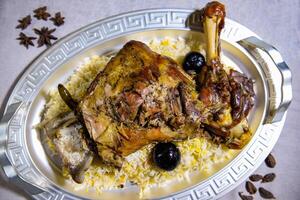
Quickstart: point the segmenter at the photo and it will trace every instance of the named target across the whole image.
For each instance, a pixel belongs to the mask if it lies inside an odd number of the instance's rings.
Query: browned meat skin
[[[250,80],[234,71],[229,74],[225,72],[219,58],[220,48],[220,32],[224,25],[225,10],[223,4],[213,2],[204,7],[202,20],[207,42],[207,65],[198,76],[196,85],[192,78],[184,72],[178,64],[170,58],[157,54],[144,44],[137,41],[129,41],[97,76],[90,86],[85,97],[79,104],[78,112],[80,112],[90,136],[96,143],[99,156],[107,163],[120,167],[124,157],[153,142],[160,141],[174,141],[206,135],[200,127],[203,127],[214,136],[214,141],[226,142],[230,140],[228,145],[239,149],[245,143],[232,138],[229,129],[246,117],[253,104],[253,86]]]
[[[205,124],[206,130],[216,136],[220,137],[225,142],[230,139],[229,130],[246,118],[250,110],[254,104],[254,94],[252,81],[244,75],[234,70],[230,70],[229,74],[226,73],[223,66],[220,61],[220,36],[221,30],[224,26],[225,10],[225,6],[217,2],[212,2],[207,4],[205,8],[201,11],[202,15],[201,19],[203,23],[204,31],[207,41],[207,45],[206,54],[207,64],[198,76],[199,98],[209,109],[211,116]],[[234,144],[237,148],[239,143],[241,148],[243,143],[239,142],[235,139]],[[231,122],[224,124],[224,121]]]
[[[207,64],[196,77],[196,82],[182,70],[180,66],[170,58],[158,54],[150,50],[145,44],[135,41],[128,42],[97,76],[88,89],[86,95],[80,103],[75,102],[63,84],[58,86],[60,95],[73,112],[64,113],[51,120],[42,122],[41,126],[43,133],[46,138],[44,145],[50,151],[54,151],[56,157],[49,155],[60,167],[65,166],[76,183],[83,183],[84,173],[88,168],[97,153],[106,163],[121,167],[124,157],[136,151],[149,143],[160,141],[176,141],[196,137],[207,137],[216,143],[225,143],[228,148],[239,149],[243,147],[251,137],[247,125],[243,123],[254,103],[253,82],[243,74],[234,70],[227,73],[220,61],[220,33],[224,25],[225,9],[223,5],[217,2],[210,2],[202,11],[202,19],[204,31],[207,42],[206,56]],[[242,129],[241,134],[237,135],[232,129]],[[55,149],[47,142],[51,141]]]
[[[100,73],[91,85],[86,96],[82,101],[79,106],[87,128],[92,138],[96,141],[99,154],[105,161],[120,166],[122,162],[122,157],[128,155],[146,145],[155,141],[167,141],[182,140],[191,137],[195,137],[202,134],[200,127],[201,120],[205,120],[206,109],[202,107],[202,103],[197,100],[197,95],[195,83],[190,77],[183,72],[176,62],[169,58],[160,55],[152,51],[143,43],[136,41],[129,41],[107,65],[104,71]]]

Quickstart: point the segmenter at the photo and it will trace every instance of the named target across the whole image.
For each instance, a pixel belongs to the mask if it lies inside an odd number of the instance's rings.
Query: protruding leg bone
[[[221,46],[220,48],[220,35],[221,31],[224,26],[224,19],[226,14],[224,5],[218,2],[214,1],[207,4],[202,11],[202,18],[204,33],[206,38],[207,44],[206,55],[207,65],[211,65],[213,60],[218,59],[219,59]]]
[[[229,86],[228,77],[220,61],[220,52],[221,48],[220,43],[220,34],[223,27],[224,27],[225,9],[224,5],[218,2],[214,1],[207,4],[201,11],[202,13],[201,20],[203,24],[203,28],[206,39],[206,66],[202,70],[198,77],[198,81],[201,86],[199,95],[199,99],[203,102],[208,106],[213,106],[218,108],[212,110],[217,110],[221,107],[225,107],[222,104],[228,105],[230,95],[229,90]]]
[[[245,119],[253,105],[253,100],[254,94],[252,81],[242,74],[233,70],[228,74],[226,73],[220,60],[220,53],[221,49],[220,40],[220,35],[221,31],[224,26],[225,10],[224,4],[214,1],[206,5],[201,12],[202,12],[201,20],[203,24],[203,28],[206,39],[206,66],[203,67],[198,77],[199,89],[199,98],[206,106],[210,108],[211,114],[211,119],[204,125],[206,130],[213,135],[213,137],[219,141],[225,142],[232,148],[241,148],[249,139],[251,134],[248,130],[244,129],[242,122],[246,123]],[[238,134],[234,132],[232,128],[237,126],[241,128],[235,129],[240,131]]]

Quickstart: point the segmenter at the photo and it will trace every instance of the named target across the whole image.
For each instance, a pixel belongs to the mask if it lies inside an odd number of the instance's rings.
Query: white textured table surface
[[[295,200],[300,199],[300,147],[299,149],[300,139],[299,127],[300,121],[300,88],[299,84],[300,78],[300,0],[294,0],[223,0],[227,7],[227,16],[232,19],[239,22],[254,31],[266,41],[278,48],[292,71],[293,77],[293,91],[294,95],[292,104],[289,110],[286,123],[281,136],[273,151],[277,159],[277,167],[271,170],[267,169],[264,164],[256,171],[259,173],[274,172],[278,175],[273,183],[266,185],[266,188],[271,190],[278,199],[289,200]],[[27,15],[34,9],[40,6],[46,5],[51,13],[59,11],[66,17],[66,21],[65,25],[57,29],[55,33],[59,38],[83,26],[100,19],[113,15],[129,11],[148,8],[186,8],[193,9],[202,7],[207,1],[193,0],[113,0],[106,1],[102,0],[61,0],[57,1],[19,0],[0,0],[0,100],[0,104],[2,104],[9,89],[17,77],[29,62],[39,54],[45,48],[31,48],[27,50],[23,47],[18,45],[18,43],[15,39],[19,33],[15,28],[18,19]],[[28,198],[25,194],[14,186],[8,185],[0,176],[0,199],[23,199]],[[238,191],[244,191],[244,183],[221,199],[239,199],[237,195]],[[35,22],[31,27],[38,27],[47,23]],[[32,30],[26,28],[25,33]],[[261,199],[257,194],[256,199]]]

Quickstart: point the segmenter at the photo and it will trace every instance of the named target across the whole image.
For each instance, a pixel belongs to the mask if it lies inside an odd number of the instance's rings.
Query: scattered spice
[[[275,179],[276,175],[275,173],[269,173],[265,175],[262,179],[262,183],[271,182]]]
[[[56,26],[60,26],[65,23],[64,22],[65,17],[62,17],[60,12],[56,12],[58,13],[55,13],[55,17],[50,18],[51,22],[52,20],[54,24]]]
[[[22,32],[20,33],[18,38],[15,39],[20,40],[19,44],[25,46],[28,50],[29,45],[32,46],[34,46],[33,41],[33,40],[37,39],[34,37],[30,37],[29,35],[29,37]]]
[[[266,165],[270,168],[274,168],[276,164],[276,161],[273,155],[270,153],[265,160]]]
[[[263,176],[258,174],[254,174],[250,176],[249,179],[254,182],[260,181],[263,177]]]
[[[52,45],[51,40],[57,40],[57,38],[51,34],[57,29],[50,29],[50,31],[48,27],[43,27],[39,30],[40,29],[34,29],[34,32],[38,35],[39,35],[38,43],[38,47],[40,47],[44,45],[46,45],[48,47]]]
[[[257,188],[255,186],[252,182],[257,182],[261,180],[261,183],[266,183],[274,181],[275,177],[276,179],[276,174],[274,173],[268,173],[263,176],[259,174],[252,174],[249,178],[250,181],[246,181],[246,183],[245,187],[248,193],[253,194],[254,194],[257,192]],[[267,199],[275,199],[274,195],[269,191],[262,187],[258,187],[260,188],[258,190],[261,197]],[[270,153],[265,160],[266,165],[270,168],[274,168],[276,165],[276,161],[274,156]],[[250,200],[254,198],[252,196],[242,195],[242,191],[238,193],[242,200],[248,200],[248,196]]]
[[[20,23],[16,26],[16,29],[21,29],[23,30],[27,28],[31,23],[31,17],[32,16],[28,15],[27,16],[17,21]]]
[[[262,198],[269,199],[275,199],[274,195],[269,191],[265,189],[262,187],[259,188],[259,193]]]
[[[244,200],[253,200],[253,196],[247,195],[243,195],[243,192],[240,192],[238,193],[241,199]]]
[[[249,194],[254,194],[258,191],[257,190],[255,186],[252,182],[248,181],[246,181],[246,186],[245,184],[246,189]]]
[[[51,17],[51,16],[47,11],[47,6],[43,6],[33,10],[34,15],[33,15],[36,19],[40,20],[44,20],[47,21],[49,17],[55,26],[60,26],[64,24],[64,19],[66,18],[62,16],[60,12],[56,12],[54,17]],[[51,39],[52,40],[57,40],[57,37],[53,36],[52,33],[57,29],[50,29],[47,27],[43,27],[40,29],[33,28],[34,32],[39,36],[38,42],[37,40],[38,47],[45,45],[48,47],[52,45]],[[18,38],[15,39],[20,40],[19,44],[24,46],[28,49],[29,46],[34,46],[33,40],[37,39],[35,38],[37,37],[29,37],[23,33],[21,31]],[[32,20],[31,15],[27,15],[27,16],[19,20],[18,21],[19,24],[14,28],[23,30],[25,29],[31,24]]]
[[[48,17],[52,16],[47,12],[47,7],[45,6],[41,7],[40,7],[34,10],[33,12],[36,14],[33,16],[39,20],[42,20],[40,19],[47,21]]]

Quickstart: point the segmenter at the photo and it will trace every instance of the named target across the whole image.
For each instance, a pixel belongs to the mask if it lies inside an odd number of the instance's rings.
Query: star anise
[[[62,17],[60,12],[56,12],[58,13],[55,13],[55,17],[50,18],[51,21],[53,21],[54,25],[59,26],[65,23],[64,22],[65,17]]]
[[[39,35],[38,43],[38,47],[40,47],[44,45],[46,45],[48,47],[52,45],[51,40],[57,40],[57,38],[51,34],[57,29],[50,29],[49,31],[48,27],[43,27],[39,30],[40,29],[34,29],[34,32],[38,35]]]
[[[19,44],[25,46],[28,50],[29,45],[34,46],[33,42],[31,41],[37,39],[34,37],[30,37],[29,35],[29,37],[23,33],[22,32],[20,33],[18,38],[15,39],[20,40]]]
[[[48,17],[52,16],[47,12],[47,7],[45,6],[43,7],[38,8],[33,11],[35,13],[34,17],[38,19],[38,20],[42,19],[46,21],[47,21]]]
[[[17,29],[21,29],[23,30],[28,27],[31,23],[31,16],[29,15],[17,21],[20,23],[16,26]]]

